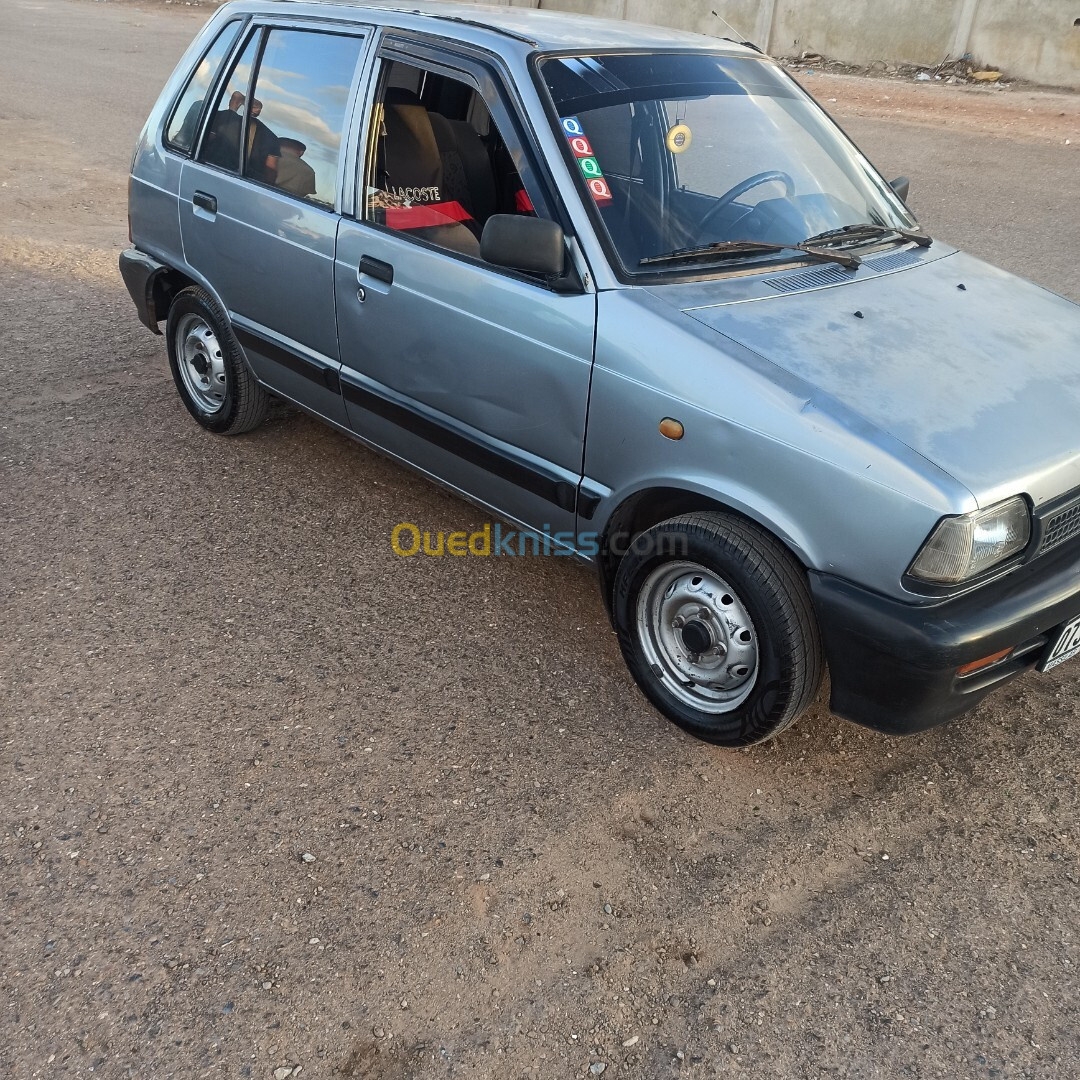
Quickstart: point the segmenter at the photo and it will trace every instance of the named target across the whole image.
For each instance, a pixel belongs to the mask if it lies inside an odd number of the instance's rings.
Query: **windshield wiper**
[[[829,261],[833,261],[852,269],[858,268],[861,263],[860,257],[844,252],[814,247],[806,242],[794,245],[776,244],[745,240],[718,241],[704,246],[679,249],[664,254],[643,258],[638,265],[644,266],[702,257],[718,257],[797,251]]]
[[[929,247],[932,242],[930,235],[917,231],[865,222],[867,223],[857,223],[826,231],[807,238],[802,244],[817,244],[829,241],[842,240],[855,240],[895,235],[912,242],[921,247]]]

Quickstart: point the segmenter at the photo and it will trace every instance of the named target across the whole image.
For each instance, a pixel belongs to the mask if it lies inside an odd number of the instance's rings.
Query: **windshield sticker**
[[[612,200],[612,192],[604,177],[599,163],[578,119],[574,117],[561,118],[561,125],[594,201],[601,204]]]
[[[674,154],[680,154],[691,146],[692,136],[691,128],[682,123],[677,123],[670,128],[666,134],[665,143],[669,151]]]
[[[601,177],[589,180],[587,185],[594,199],[598,203],[604,203],[609,201],[613,198],[612,193],[605,179]]]
[[[576,136],[570,139],[570,145],[576,157],[581,158],[594,156],[591,145],[586,137],[582,136]]]

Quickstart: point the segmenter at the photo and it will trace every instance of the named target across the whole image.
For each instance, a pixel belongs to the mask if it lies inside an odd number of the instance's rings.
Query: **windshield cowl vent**
[[[768,279],[767,284],[772,288],[780,292],[794,292],[806,289],[841,284],[851,280],[852,276],[851,271],[839,266],[830,266],[815,269],[795,275]]]
[[[915,250],[906,250],[878,257],[864,259],[864,265],[868,265],[877,272],[885,272],[895,270],[914,265],[922,261],[920,254]]]
[[[817,268],[794,275],[767,279],[766,284],[777,291],[786,293],[841,284],[852,281],[852,273],[845,268],[838,266]],[[892,271],[919,264],[922,260],[918,251],[910,250],[889,254],[881,257],[863,259],[863,265],[879,273]]]

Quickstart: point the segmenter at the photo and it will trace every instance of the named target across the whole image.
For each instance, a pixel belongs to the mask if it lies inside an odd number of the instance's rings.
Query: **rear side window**
[[[238,20],[226,25],[203,56],[189,80],[173,112],[167,128],[165,141],[171,147],[184,153],[190,153],[194,143],[207,94],[236,38],[240,27]]]
[[[329,208],[334,206],[343,130],[353,79],[363,40],[345,35],[275,28],[269,32],[256,77],[246,128],[244,176]]]

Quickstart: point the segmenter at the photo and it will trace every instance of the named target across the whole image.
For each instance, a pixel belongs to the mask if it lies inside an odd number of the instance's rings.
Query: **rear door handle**
[[[358,280],[365,275],[389,284],[393,284],[394,272],[392,265],[377,259],[364,255],[359,260],[357,272]]]
[[[194,191],[192,198],[192,202],[194,206],[202,208],[212,214],[217,213],[217,198],[202,191]]]

